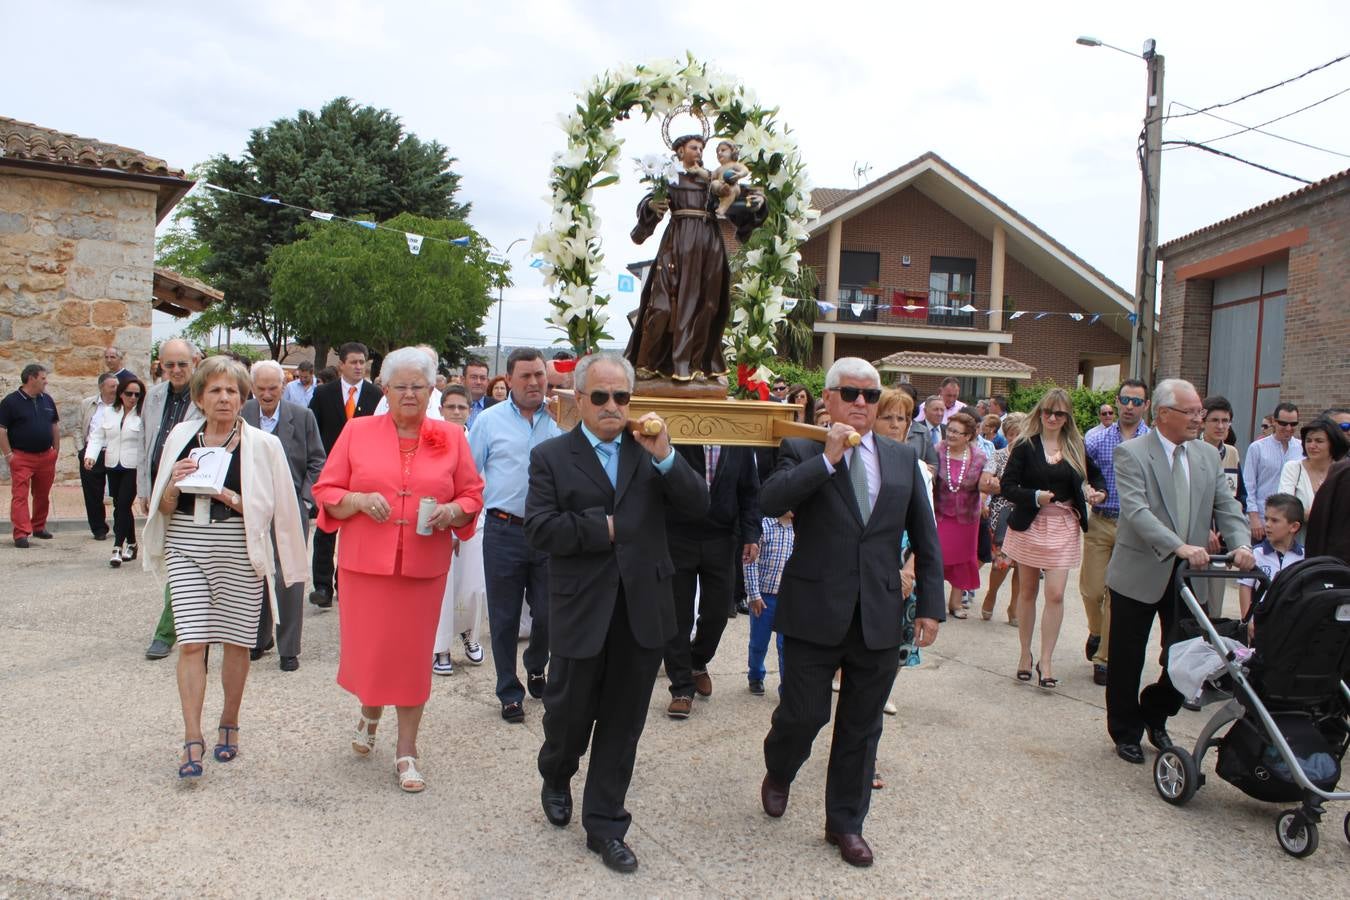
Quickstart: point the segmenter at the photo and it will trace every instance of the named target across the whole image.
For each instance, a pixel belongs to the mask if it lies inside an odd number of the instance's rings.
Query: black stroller
[[[1307,857],[1316,851],[1324,800],[1350,800],[1350,791],[1336,791],[1343,757],[1350,743],[1350,678],[1350,568],[1330,556],[1303,560],[1278,574],[1272,586],[1261,572],[1245,573],[1217,569],[1193,570],[1183,563],[1177,570],[1177,593],[1192,618],[1184,624],[1199,633],[1224,663],[1218,691],[1206,687],[1202,702],[1226,701],[1200,733],[1193,754],[1176,745],[1158,753],[1153,770],[1155,787],[1164,801],[1179,806],[1187,803],[1206,780],[1199,767],[1207,750],[1217,748],[1216,774],[1258,800],[1281,803],[1300,802],[1300,806],[1282,811],[1276,819],[1276,836],[1281,848],[1294,857]],[[1244,664],[1222,637],[1242,639],[1246,624],[1227,620],[1211,621],[1185,580],[1197,578],[1252,578],[1259,580],[1252,607],[1256,627],[1251,656]],[[1344,820],[1345,837],[1350,841],[1350,816]],[[1212,563],[1226,563],[1229,557],[1212,557]]]

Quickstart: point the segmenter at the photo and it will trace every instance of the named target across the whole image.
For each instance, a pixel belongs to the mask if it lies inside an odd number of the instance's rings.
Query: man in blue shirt
[[[46,527],[60,441],[59,415],[53,399],[46,393],[47,369],[39,363],[25,365],[21,373],[21,387],[0,401],[0,452],[10,468],[12,497],[10,510],[15,548],[29,548],[29,536],[43,539],[53,538]],[[29,502],[30,488],[32,500],[31,513]]]
[[[1110,610],[1110,593],[1106,586],[1106,570],[1114,548],[1120,504],[1115,478],[1114,451],[1120,443],[1147,434],[1150,430],[1144,421],[1149,407],[1149,390],[1146,383],[1138,379],[1126,379],[1117,390],[1117,402],[1120,412],[1119,421],[1094,427],[1085,438],[1085,453],[1097,464],[1106,482],[1106,498],[1101,505],[1093,508],[1084,537],[1080,573],[1080,593],[1087,616],[1089,631],[1085,654],[1094,667],[1094,682],[1102,687],[1106,683],[1108,658]]]
[[[303,360],[297,366],[297,377],[285,385],[281,399],[308,408],[316,386],[313,363],[307,360]]]
[[[527,493],[530,452],[537,445],[563,433],[544,407],[546,368],[542,353],[530,347],[513,350],[506,363],[510,397],[470,418],[469,442],[475,464],[485,482],[483,501],[485,512],[483,547],[489,623],[502,719],[513,724],[524,721],[523,701],[525,690],[517,676],[516,662],[522,603],[528,603],[533,624],[523,659],[530,696],[542,699],[549,653],[547,555],[528,546],[523,527]],[[476,364],[466,365],[466,385]]]
[[[485,409],[487,389],[489,379],[487,362],[475,357],[468,359],[463,368],[463,377],[464,385],[469,392],[470,408],[470,414],[467,427],[471,429],[479,414]]]
[[[1249,446],[1243,465],[1243,476],[1247,491],[1246,508],[1253,544],[1265,538],[1264,513],[1266,499],[1278,491],[1281,472],[1285,462],[1304,458],[1301,441],[1296,437],[1300,419],[1298,407],[1292,403],[1280,402],[1272,413],[1273,433],[1254,442]]]

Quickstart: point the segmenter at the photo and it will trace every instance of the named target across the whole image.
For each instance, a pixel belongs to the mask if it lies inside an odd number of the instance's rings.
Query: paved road
[[[743,673],[746,619],[732,622],[714,666],[715,692],[685,723],[665,718],[666,693],[658,681],[630,799],[639,874],[616,876],[585,851],[579,826],[554,830],[541,817],[534,760],[540,741],[540,705],[529,700],[525,726],[506,726],[498,717],[489,665],[436,679],[420,742],[429,791],[405,797],[394,788],[392,734],[386,730],[372,759],[356,759],[346,741],[358,710],[335,684],[337,614],[307,609],[301,670],[279,673],[274,654],[255,666],[245,698],[241,758],[227,766],[209,762],[202,783],[187,787],[174,777],[180,722],[171,660],[149,663],[141,655],[160,607],[160,589],[140,569],[109,571],[103,559],[108,545],[68,530],[26,552],[0,546],[0,696],[0,896],[539,896],[777,896],[1347,896],[1350,850],[1340,832],[1344,805],[1324,821],[1321,851],[1304,862],[1287,858],[1274,843],[1274,811],[1214,778],[1184,810],[1167,807],[1154,793],[1148,769],[1118,762],[1104,733],[1102,696],[1080,654],[1086,630],[1076,595],[1069,598],[1056,694],[1015,682],[1016,633],[998,620],[949,622],[922,667],[901,672],[893,695],[902,712],[888,721],[878,763],[890,786],[876,794],[865,832],[878,858],[872,870],[852,870],[822,841],[825,733],[795,786],[787,816],[771,821],[758,809],[761,748],[773,701],[746,693]],[[1171,733],[1193,740],[1203,722],[1200,714],[1182,713]],[[207,722],[220,703],[218,681],[208,691]]]

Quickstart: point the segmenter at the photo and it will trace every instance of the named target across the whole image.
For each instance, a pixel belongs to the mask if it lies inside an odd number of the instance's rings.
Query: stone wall
[[[49,368],[48,390],[61,412],[63,440],[57,480],[77,479],[73,432],[77,425],[79,400],[95,393],[97,376],[103,371],[103,349],[113,343],[126,351],[126,366],[144,378],[148,372],[150,349],[156,193],[147,190],[0,174],[0,389],[6,394],[18,387],[21,368],[33,361]],[[8,468],[0,461],[0,480],[8,482]]]

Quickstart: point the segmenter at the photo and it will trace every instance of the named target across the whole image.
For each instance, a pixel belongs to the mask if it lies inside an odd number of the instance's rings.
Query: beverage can
[[[420,499],[416,526],[416,534],[429,537],[433,532],[430,520],[435,513],[437,504],[435,498],[428,496]]]

